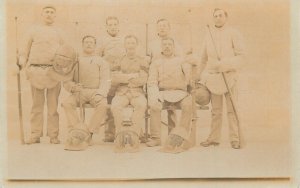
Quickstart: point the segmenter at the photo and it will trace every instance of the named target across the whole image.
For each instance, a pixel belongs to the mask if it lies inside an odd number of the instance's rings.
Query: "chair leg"
[[[193,109],[191,121],[190,137],[190,142],[192,147],[194,147],[196,144],[196,138],[197,134],[196,136],[197,130],[197,110],[196,106],[193,106]],[[195,104],[194,102],[193,104]]]
[[[145,113],[145,131],[146,143],[148,141],[149,133],[148,134],[149,123],[149,119],[148,108]]]
[[[81,121],[85,122],[85,107],[83,105],[82,110],[83,116],[83,120]]]

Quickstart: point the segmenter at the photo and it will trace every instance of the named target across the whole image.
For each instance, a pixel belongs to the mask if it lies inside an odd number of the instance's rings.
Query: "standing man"
[[[59,130],[59,115],[57,111],[58,101],[59,93],[60,95],[61,86],[60,82],[55,81],[47,75],[48,70],[52,68],[55,54],[59,46],[63,44],[63,39],[61,33],[62,33],[54,24],[56,16],[56,9],[52,6],[44,6],[41,14],[43,21],[42,25],[37,25],[33,27],[25,38],[24,43],[21,48],[19,60],[21,67],[26,67],[26,75],[31,84],[32,98],[32,105],[30,122],[31,124],[31,136],[30,143],[40,143],[40,138],[43,134],[44,114],[45,93],[46,93],[47,103],[47,134],[50,138],[50,143],[55,144],[59,144],[60,142],[58,138]]]
[[[229,126],[229,136],[232,148],[236,149],[240,148],[239,130],[237,118],[234,112],[232,103],[230,98],[230,94],[227,89],[222,74],[223,72],[224,74],[231,92],[232,101],[237,99],[237,86],[236,82],[238,69],[244,61],[244,47],[241,36],[239,32],[227,26],[226,23],[228,16],[227,12],[222,9],[215,9],[213,13],[213,17],[215,25],[211,27],[208,27],[208,31],[204,40],[204,44],[201,56],[198,75],[200,76],[205,67],[206,74],[203,74],[201,82],[210,90],[211,94],[212,114],[211,131],[207,141],[200,143],[204,148],[213,145],[219,145],[221,135],[221,131],[223,108],[223,96],[225,96],[227,109],[227,115]]]
[[[119,31],[119,21],[117,17],[107,17],[106,22],[107,33],[108,35],[102,40],[99,54],[109,63],[111,72],[113,74],[114,72],[119,70],[120,66],[120,60],[124,57],[125,53],[126,55],[123,42],[123,37],[120,36]],[[107,142],[113,142],[115,137],[115,127],[113,118],[112,113],[110,109],[108,109],[108,122],[105,128],[105,136],[104,141]],[[116,89],[118,86],[118,84],[112,83],[110,91],[109,91],[107,99],[109,104],[111,104],[112,99],[115,95]]]
[[[110,88],[110,71],[108,63],[99,56],[95,55],[96,43],[96,37],[88,35],[82,38],[83,54],[79,59],[79,66],[75,69],[74,76],[69,80],[64,82],[64,88],[72,94],[63,102],[63,106],[68,122],[69,130],[76,128],[83,128],[78,126],[80,123],[77,113],[76,108],[79,101],[82,105],[87,102],[91,104],[95,109],[94,113],[89,122],[87,126],[87,129],[92,136],[97,131],[101,124],[105,124],[107,109],[107,94]]]
[[[127,35],[124,40],[124,45],[126,50],[126,54],[123,58],[120,63],[119,71],[112,74],[112,82],[119,84],[118,88],[117,88],[115,97],[113,98],[112,103],[111,109],[114,117],[114,121],[116,126],[116,134],[118,140],[118,135],[123,132],[130,131],[134,132],[139,141],[139,135],[142,128],[140,127],[143,125],[145,112],[147,108],[147,100],[143,88],[147,81],[148,77],[148,62],[143,58],[137,55],[136,51],[138,44],[138,40],[136,36],[132,35]],[[125,107],[129,105],[130,103],[133,107],[132,122],[132,126],[123,126],[123,111]]]
[[[170,135],[175,134],[179,136],[185,140],[188,140],[190,129],[192,113],[192,98],[187,89],[189,84],[190,78],[190,72],[191,72],[189,64],[185,63],[183,59],[184,58],[176,57],[174,53],[174,40],[171,38],[165,38],[161,40],[162,50],[162,58],[155,60],[150,66],[148,82],[148,99],[150,110],[150,124],[151,140],[147,142],[147,146],[157,146],[161,145],[161,111],[163,105],[171,105],[180,106],[182,113],[180,123],[171,131]]]

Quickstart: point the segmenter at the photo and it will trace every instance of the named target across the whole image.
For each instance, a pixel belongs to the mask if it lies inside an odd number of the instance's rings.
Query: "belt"
[[[169,89],[159,88],[159,91],[166,91],[179,90],[185,91],[187,90],[179,89]]]
[[[51,67],[54,65],[48,64],[30,64],[30,66],[39,67],[43,67],[41,68],[47,67]]]

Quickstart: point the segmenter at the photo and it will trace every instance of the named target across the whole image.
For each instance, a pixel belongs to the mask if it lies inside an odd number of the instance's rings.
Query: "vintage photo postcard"
[[[6,86],[7,154],[5,160],[5,180],[129,180],[191,178],[290,178],[292,174],[291,118],[290,69],[291,65],[290,48],[290,2],[281,0],[268,1],[254,0],[248,1],[219,0],[183,1],[179,0],[143,1],[132,0],[116,1],[38,1],[12,0],[6,2]]]

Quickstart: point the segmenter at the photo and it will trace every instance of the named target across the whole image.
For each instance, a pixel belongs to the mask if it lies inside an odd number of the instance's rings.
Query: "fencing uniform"
[[[79,58],[79,79],[78,78],[78,67],[74,73],[74,77],[70,80],[64,82],[64,88],[72,94],[63,102],[63,106],[68,120],[68,125],[70,129],[76,127],[80,122],[77,113],[76,108],[79,102],[79,96],[81,103],[90,103],[95,109],[94,113],[91,118],[87,126],[88,130],[92,133],[96,132],[100,125],[105,123],[106,119],[107,105],[107,94],[110,88],[110,71],[108,63],[98,56],[83,56]],[[79,83],[83,85],[82,91],[74,93],[73,89],[78,81],[79,80]]]
[[[230,99],[228,90],[227,90],[223,79],[221,74],[216,70],[215,65],[219,63],[222,64],[224,73],[228,82],[228,84],[233,96],[232,95],[233,100],[237,100],[237,90],[236,86],[237,78],[237,72],[243,62],[244,52],[244,45],[241,36],[239,32],[227,26],[223,26],[222,28],[211,27],[211,32],[214,42],[214,44],[208,31],[206,35],[204,42],[203,48],[201,54],[200,65],[201,69],[206,68],[202,75],[201,82],[208,87],[211,92],[212,115],[211,130],[210,134],[207,141],[211,142],[220,143],[221,131],[223,104],[223,95],[225,95],[226,104],[227,108],[227,114],[229,125],[229,137],[231,142],[239,142],[239,136],[238,131],[237,122]],[[218,57],[219,56],[220,60],[218,63]]]
[[[162,57],[161,52],[162,54],[161,39],[159,36],[158,39],[154,40],[149,43],[149,47],[151,58],[152,56],[152,61],[154,61]],[[175,111],[169,110],[167,110],[169,126],[171,127],[175,127],[176,121],[176,115]],[[180,44],[176,41],[174,41],[174,52],[175,56],[179,57],[183,57],[183,50]]]
[[[120,63],[120,71],[116,72],[112,75],[112,82],[120,84],[117,89],[115,97],[113,98],[112,103],[111,109],[113,113],[115,125],[116,125],[116,132],[117,134],[124,129],[129,129],[135,132],[139,135],[140,133],[142,123],[143,125],[145,112],[147,108],[147,100],[145,96],[143,88],[147,81],[148,75],[148,63],[142,57],[136,56],[132,57],[124,56]],[[124,128],[122,125],[123,117],[123,109],[130,104],[133,106],[132,122],[132,126]]]
[[[162,57],[155,61],[150,65],[148,83],[148,94],[149,96],[148,101],[150,109],[150,127],[151,137],[154,139],[160,140],[161,134],[161,112],[163,105],[175,105],[180,107],[182,111],[181,119],[178,125],[180,127],[187,132],[189,132],[192,113],[192,98],[187,91],[187,87],[189,83],[190,68],[189,64],[184,63],[182,58],[173,56],[172,58]]]

